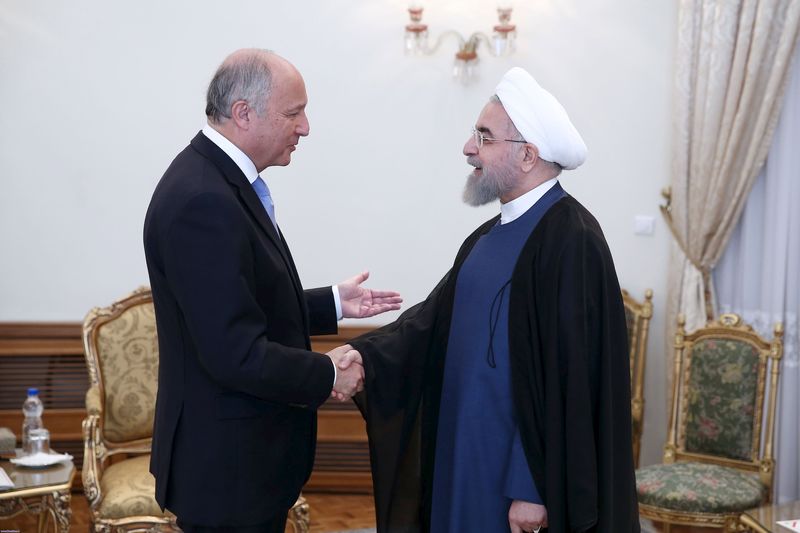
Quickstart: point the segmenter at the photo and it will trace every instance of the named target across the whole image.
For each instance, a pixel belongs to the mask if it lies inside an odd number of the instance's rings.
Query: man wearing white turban
[[[351,342],[364,361],[366,394],[357,400],[367,421],[375,490],[378,532],[531,532],[546,528],[551,532],[590,531],[620,533],[639,531],[631,442],[629,373],[625,314],[611,254],[596,219],[561,187],[557,179],[562,170],[578,168],[586,159],[586,146],[560,103],[521,68],[513,68],[503,77],[489,103],[483,109],[463,150],[472,168],[464,190],[464,201],[476,206],[500,199],[500,214],[479,227],[463,244],[450,271],[424,302],[408,310],[394,323]]]

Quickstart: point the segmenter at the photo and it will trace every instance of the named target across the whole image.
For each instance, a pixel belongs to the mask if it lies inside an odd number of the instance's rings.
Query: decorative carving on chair
[[[310,522],[310,511],[309,506],[304,497],[300,496],[290,511],[288,523],[292,525],[294,533],[308,533]]]

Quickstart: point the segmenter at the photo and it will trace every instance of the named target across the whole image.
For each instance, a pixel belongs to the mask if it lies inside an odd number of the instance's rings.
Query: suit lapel
[[[191,140],[191,146],[215,165],[237,193],[241,202],[250,213],[281,255],[291,279],[298,299],[304,312],[303,320],[308,332],[307,316],[305,298],[294,263],[292,259],[287,246],[271,221],[252,186],[238,167],[225,152],[200,132]]]

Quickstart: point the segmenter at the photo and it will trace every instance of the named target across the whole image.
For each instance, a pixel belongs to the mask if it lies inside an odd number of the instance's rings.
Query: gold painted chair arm
[[[102,404],[100,390],[97,385],[92,385],[87,391],[85,397],[85,402],[87,414],[92,415],[101,415],[102,411]]]
[[[82,472],[82,481],[85,494],[92,510],[96,510],[99,506],[102,500],[102,496],[100,486],[100,478],[102,474],[105,455],[105,448],[103,444],[98,430],[99,416],[96,414],[91,414],[83,421],[84,457]]]

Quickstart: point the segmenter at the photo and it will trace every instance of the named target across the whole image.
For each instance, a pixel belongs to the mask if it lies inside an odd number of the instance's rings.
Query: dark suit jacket
[[[215,526],[255,525],[286,511],[294,502],[313,467],[316,433],[316,410],[330,395],[334,377],[333,365],[325,355],[310,352],[309,334],[336,333],[335,307],[330,287],[303,292],[289,249],[276,231],[252,187],[233,160],[200,132],[170,165],[153,194],[144,225],[144,244],[156,315],[160,355],[159,381],[150,472],[156,477],[156,500],[187,523]]]

